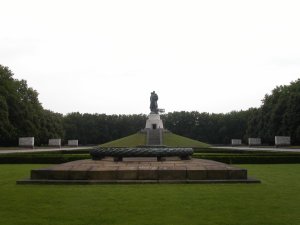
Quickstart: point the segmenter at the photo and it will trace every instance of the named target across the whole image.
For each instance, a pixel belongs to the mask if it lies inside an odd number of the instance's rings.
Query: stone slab
[[[275,145],[278,146],[286,146],[291,145],[291,140],[290,136],[275,136]]]
[[[138,180],[158,180],[158,166],[144,165],[139,165],[138,170]]]
[[[47,168],[31,170],[31,178],[32,182],[45,181],[45,183],[61,181],[63,182],[72,183],[76,182],[81,183],[87,179],[87,183],[120,183],[128,181],[130,183],[145,183],[149,182],[164,183],[196,183],[207,180],[211,182],[226,181],[247,181],[248,179],[246,169],[242,169],[226,164],[210,160],[196,159],[177,161],[161,161],[157,162],[149,161],[127,161],[115,162],[108,159],[98,160],[80,160],[57,165]]]
[[[186,167],[181,165],[177,166],[173,165],[162,165],[158,167],[158,179],[161,180],[182,180],[187,179],[186,171]]]
[[[207,175],[207,180],[214,180],[214,179],[218,180],[225,179],[229,179],[229,173],[227,168],[225,169],[218,166],[205,166],[206,171]]]
[[[34,148],[34,137],[20,137],[19,140],[19,147],[27,147]]]
[[[77,147],[78,145],[78,140],[68,140],[68,146],[70,146]]]
[[[117,180],[117,173],[118,167],[114,167],[112,168],[106,168],[100,169],[96,168],[91,170],[87,175],[87,179],[90,180]]]
[[[49,139],[48,142],[48,146],[55,147],[61,147],[61,139]]]
[[[248,138],[248,145],[251,146],[257,146],[262,144],[261,139],[262,138]]]
[[[253,178],[247,178],[249,179],[225,180],[44,180],[40,179],[36,180],[30,179],[24,179],[16,181],[17,184],[43,184],[47,185],[52,184],[58,185],[59,184],[63,185],[90,184],[154,184],[158,183],[165,184],[183,184],[187,183],[192,184],[234,184],[238,183],[253,184],[261,183],[261,181],[257,179]]]
[[[138,178],[138,167],[136,164],[135,166],[129,165],[122,165],[118,167],[117,174],[117,179],[120,180],[137,180]]]
[[[194,165],[192,165],[187,167],[187,178],[190,180],[206,180],[207,178],[207,172],[205,168],[206,167],[200,166],[201,167]]]
[[[247,178],[247,170],[245,169],[232,169],[228,170],[229,179],[237,180],[238,179],[245,179],[246,176]]]
[[[242,145],[242,140],[240,139],[232,139],[231,141],[231,145]]]

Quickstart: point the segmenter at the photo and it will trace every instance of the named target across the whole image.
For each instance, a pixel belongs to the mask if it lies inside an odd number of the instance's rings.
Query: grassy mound
[[[188,147],[203,148],[210,147],[210,145],[202,142],[185,137],[171,133],[164,133],[163,138],[163,144],[170,147]]]
[[[188,138],[178,135],[171,133],[164,133],[163,136],[163,145],[165,145],[171,147],[186,147],[205,148],[210,146],[210,145]],[[144,145],[146,145],[146,138],[147,138],[145,133],[138,133],[119,139],[100,145],[102,147],[134,147]]]
[[[145,145],[146,143],[146,134],[142,133],[137,133],[126,137],[109,142],[105,143],[99,146],[104,147],[135,147],[139,145]]]

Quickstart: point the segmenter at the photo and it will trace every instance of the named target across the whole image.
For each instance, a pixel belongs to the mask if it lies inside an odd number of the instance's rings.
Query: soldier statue
[[[150,107],[151,113],[158,114],[159,111],[157,102],[158,98],[158,96],[155,92],[154,90],[152,93],[151,91],[150,102]]]

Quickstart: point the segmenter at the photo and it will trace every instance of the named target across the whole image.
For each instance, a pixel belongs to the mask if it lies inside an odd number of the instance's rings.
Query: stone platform
[[[119,162],[114,162],[112,158],[107,157],[101,160],[80,160],[53,166],[48,168],[31,170],[31,175],[30,179],[19,180],[16,184],[30,184],[34,183],[41,184],[86,184],[125,183],[259,183],[259,180],[248,178],[246,169],[241,169],[222,163],[214,161],[200,159],[180,160],[176,157],[171,157],[164,161],[159,161],[155,158],[124,158],[124,160]]]

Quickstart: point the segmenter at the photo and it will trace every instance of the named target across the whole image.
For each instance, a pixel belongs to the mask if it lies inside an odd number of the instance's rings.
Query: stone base
[[[147,118],[145,129],[163,129],[164,127],[163,128],[163,123],[161,119],[160,120],[160,115],[158,114],[151,113],[150,115],[149,113],[148,120]]]
[[[62,184],[64,185],[69,184],[67,185],[74,184],[155,184],[159,183],[164,184],[181,184],[185,183],[194,184],[214,184],[235,183],[260,183],[260,180],[250,178],[246,180],[37,180],[27,179],[19,180],[15,183],[20,184]]]
[[[53,166],[49,168],[31,170],[31,175],[30,179],[20,180],[16,184],[38,183],[51,184],[77,184],[128,183],[241,183],[256,183],[260,182],[259,180],[249,179],[247,175],[247,170],[238,168],[222,163],[214,161],[201,159],[181,160],[177,160],[157,161],[156,158],[126,158],[121,162],[115,162],[110,158],[106,158],[102,160],[80,160]]]

